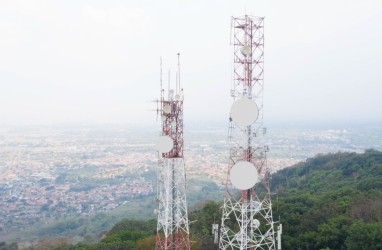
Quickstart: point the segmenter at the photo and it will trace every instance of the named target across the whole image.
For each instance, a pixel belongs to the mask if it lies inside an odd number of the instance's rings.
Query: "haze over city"
[[[230,45],[230,17],[248,14],[265,17],[265,121],[279,123],[319,122],[323,123],[382,122],[382,114],[375,109],[381,105],[382,81],[382,52],[380,48],[382,41],[382,2],[377,1],[219,1],[67,1],[0,1],[0,124],[49,123],[103,123],[108,122],[145,124],[155,123],[155,104],[150,102],[159,96],[159,58],[163,55],[163,68],[165,73],[171,68],[175,80],[176,53],[181,52],[181,77],[185,92],[185,120],[196,122],[221,122],[226,124],[231,100],[229,94],[232,77],[232,49]]]

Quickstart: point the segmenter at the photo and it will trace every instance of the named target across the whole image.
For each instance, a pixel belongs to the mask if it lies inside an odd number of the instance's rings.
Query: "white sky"
[[[185,92],[185,120],[198,123],[226,122],[232,100],[229,95],[232,71],[232,49],[229,43],[231,16],[241,16],[246,13],[265,17],[265,122],[382,122],[382,1],[361,0],[279,1],[267,0],[237,1],[218,0],[212,1],[193,0],[87,1],[0,0],[0,123],[103,122],[155,123],[155,104],[148,102],[159,96],[159,56],[164,56],[164,70],[176,67],[176,52],[181,52],[182,82]]]

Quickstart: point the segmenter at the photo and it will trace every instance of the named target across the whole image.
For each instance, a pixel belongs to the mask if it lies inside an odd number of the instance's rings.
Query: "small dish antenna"
[[[167,153],[171,151],[173,147],[173,141],[171,137],[167,136],[161,136],[158,140],[156,144],[156,148],[159,153]]]
[[[258,181],[258,172],[255,166],[251,163],[247,161],[239,161],[231,168],[230,173],[230,179],[233,186],[241,190],[246,190],[252,188]]]
[[[259,228],[260,224],[260,221],[257,219],[253,219],[253,223],[252,221],[253,225],[253,226],[255,229]]]
[[[230,114],[233,121],[237,124],[243,126],[248,126],[252,124],[257,120],[259,113],[259,111],[256,103],[252,100],[245,98],[235,101],[231,107],[231,111]]]
[[[170,114],[171,112],[171,105],[167,103],[164,103],[163,108],[163,112],[166,114]]]
[[[240,51],[242,54],[243,55],[246,57],[250,55],[251,53],[251,48],[249,46],[245,45],[240,49]]]

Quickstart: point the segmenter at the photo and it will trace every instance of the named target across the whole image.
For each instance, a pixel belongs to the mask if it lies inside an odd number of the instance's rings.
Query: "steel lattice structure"
[[[230,117],[229,134],[230,152],[225,196],[222,208],[222,217],[220,230],[219,249],[275,249],[274,225],[269,181],[270,171],[267,165],[266,155],[268,148],[263,141],[266,130],[263,126],[263,98],[264,76],[264,17],[245,16],[237,18],[233,17],[231,21],[231,43],[234,49],[234,72],[233,87],[230,93],[234,101],[242,98],[246,98],[255,101],[259,112],[257,120],[249,126],[241,126],[237,124]],[[261,188],[252,188],[238,192],[232,185],[230,178],[231,168],[239,161],[248,161],[256,167],[261,184]]]
[[[161,98],[158,102],[158,113],[160,113],[162,120],[162,127],[161,136],[167,136],[171,138],[173,142],[173,147],[168,153],[159,153],[158,170],[158,187],[157,198],[158,206],[157,210],[158,215],[156,245],[156,250],[190,250],[188,214],[186,198],[186,181],[185,166],[183,156],[183,147],[184,143],[183,138],[183,89],[180,88],[180,77],[179,54],[178,55],[178,70],[176,80],[176,90],[168,90],[167,98],[162,87],[162,68],[161,71]]]

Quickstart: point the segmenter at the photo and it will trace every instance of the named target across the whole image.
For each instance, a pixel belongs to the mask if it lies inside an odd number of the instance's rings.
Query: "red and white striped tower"
[[[158,142],[157,147],[159,153],[158,170],[158,189],[157,196],[158,206],[156,211],[158,216],[157,227],[156,250],[190,250],[188,217],[186,197],[186,181],[185,166],[183,156],[184,147],[183,134],[183,99],[184,101],[183,90],[180,84],[180,73],[179,52],[178,54],[178,67],[176,77],[176,86],[175,90],[169,88],[166,94],[162,86],[162,61],[161,64],[161,96],[158,102],[158,112],[161,116],[162,125],[161,136]]]
[[[232,34],[231,43],[234,48],[234,73],[233,86],[231,93],[234,102],[230,113],[229,136],[230,151],[228,169],[226,191],[222,211],[222,218],[220,230],[219,249],[238,249],[242,250],[253,249],[275,249],[274,224],[272,212],[271,196],[269,182],[269,175],[270,171],[267,166],[266,155],[268,148],[263,141],[266,130],[263,126],[264,49],[264,18],[245,15],[237,18],[233,17],[231,23]],[[262,183],[261,187],[255,190],[255,183]]]

